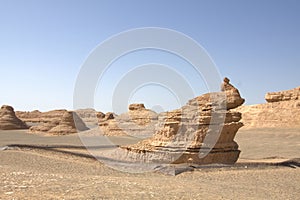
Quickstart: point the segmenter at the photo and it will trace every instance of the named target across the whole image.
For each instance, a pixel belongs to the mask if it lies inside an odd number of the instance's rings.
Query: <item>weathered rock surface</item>
[[[134,160],[141,160],[145,162],[172,163],[185,163],[206,164],[215,163],[232,164],[238,159],[239,155],[238,144],[233,140],[239,128],[243,125],[240,121],[241,117],[241,113],[229,110],[239,106],[245,101],[240,96],[238,90],[229,83],[229,79],[225,79],[222,88],[223,92],[215,93],[208,93],[190,100],[186,105],[179,109],[164,113],[159,116],[155,134],[150,138],[143,140],[136,144],[121,147],[125,152],[127,158]],[[134,108],[137,106],[129,106]]]
[[[30,130],[32,133],[41,132],[48,133],[54,135],[64,135],[69,134],[76,133],[79,131],[83,131],[88,130],[88,129],[85,124],[82,120],[76,113],[71,111],[66,111],[62,117],[60,118],[62,119],[56,120],[56,119],[49,122],[44,123],[40,125],[31,127]]]
[[[113,113],[105,113],[107,114],[100,113],[98,114],[99,120],[99,125],[104,135],[118,136],[125,135],[129,135],[139,137],[148,137],[154,134],[156,122],[157,124],[158,114],[155,112],[145,108],[143,104],[130,104],[129,107],[129,111],[118,116]]]
[[[54,110],[46,112],[41,112],[37,110],[28,112],[26,111],[16,111],[16,115],[22,120],[26,122],[40,123],[43,122],[45,123],[55,121],[60,120],[63,115],[68,111],[64,109],[60,109],[62,110]]]
[[[7,105],[3,105],[0,110],[0,129],[3,130],[23,129],[27,129],[28,127],[25,123],[16,116],[14,111],[13,107]]]
[[[41,112],[37,110],[31,111],[16,111],[16,115],[22,120],[26,122],[39,123],[51,123],[55,124],[55,122],[60,120],[63,116],[68,111],[64,109],[60,109],[62,110],[54,110],[45,112]],[[94,109],[88,108],[90,109],[79,109],[75,111],[80,118],[88,125],[93,126],[97,126],[98,124],[98,118],[97,116],[98,112]]]
[[[293,100],[300,100],[300,87],[299,87],[289,90],[277,92],[270,92],[265,95],[265,97],[266,101],[271,103],[272,102],[288,101]]]
[[[229,83],[231,81],[226,77],[225,77],[222,85],[221,86],[221,91],[224,92],[225,92],[227,100],[227,109],[232,109],[237,107],[243,104],[245,100],[242,98],[241,97],[239,91],[234,86]]]
[[[266,100],[268,103],[253,105],[248,105],[242,106],[236,109],[236,111],[241,112],[243,117],[242,116],[242,121],[244,124],[244,129],[257,128],[274,128],[278,127],[285,128],[296,128],[300,127],[300,105],[299,92],[300,87],[290,90],[281,92],[267,93],[266,96]]]
[[[90,108],[86,109],[81,109],[75,110],[75,111],[79,117],[83,120],[85,124],[93,126],[97,126],[99,122],[99,113],[100,113],[102,112],[98,112],[94,109]]]

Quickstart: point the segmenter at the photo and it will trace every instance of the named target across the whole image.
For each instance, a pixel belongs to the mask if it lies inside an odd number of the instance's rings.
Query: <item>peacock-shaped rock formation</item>
[[[148,163],[183,163],[206,164],[216,163],[231,164],[235,163],[239,156],[238,144],[233,140],[239,128],[244,125],[240,122],[241,117],[241,113],[231,110],[243,104],[244,100],[240,95],[238,90],[229,83],[229,79],[225,78],[221,88],[223,92],[208,93],[190,100],[186,105],[179,109],[163,113],[159,115],[154,135],[133,145],[121,146],[118,153],[121,159],[133,161],[140,161]]]

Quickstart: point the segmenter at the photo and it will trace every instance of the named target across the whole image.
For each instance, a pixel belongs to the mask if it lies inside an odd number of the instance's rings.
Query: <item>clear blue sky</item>
[[[289,89],[300,86],[300,0],[209,0],[205,1],[197,0],[182,1],[176,0],[105,0],[0,0],[0,93],[0,104],[8,104],[14,106],[16,110],[47,110],[59,108],[73,109],[73,93],[75,82],[81,66],[91,51],[100,43],[111,36],[125,30],[142,27],[160,27],[173,29],[192,37],[206,49],[215,62],[222,76],[228,76],[234,85],[239,89],[247,104],[263,103],[265,92]],[[96,108],[105,112],[110,110],[109,100],[101,104],[101,98],[97,98],[102,91],[95,93]],[[177,104],[164,101],[165,97],[156,98],[155,102],[148,104],[161,104],[166,110],[173,107],[166,104]],[[141,93],[133,96],[132,101],[142,101]],[[155,94],[152,87],[144,89],[144,93]],[[131,61],[127,57],[126,64]],[[146,98],[151,99],[151,95]]]

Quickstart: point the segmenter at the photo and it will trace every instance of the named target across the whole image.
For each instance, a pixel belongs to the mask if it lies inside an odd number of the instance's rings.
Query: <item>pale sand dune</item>
[[[296,166],[292,167],[258,165],[243,167],[210,168],[198,169],[192,172],[187,172],[174,176],[166,175],[162,173],[153,173],[135,174],[119,172],[110,168],[91,158],[74,155],[69,153],[80,153],[84,155],[90,155],[83,148],[80,140],[77,135],[44,137],[46,136],[28,134],[23,131],[0,131],[0,146],[5,146],[11,144],[22,144],[55,147],[46,149],[15,149],[0,151],[0,171],[1,175],[0,190],[0,199],[110,199],[239,199],[297,199],[300,188],[299,184],[300,178],[300,168]],[[266,162],[272,158],[281,158],[285,159],[298,158],[300,150],[300,129],[258,129],[254,130],[240,130],[235,138],[242,151],[238,162],[243,163],[251,161]],[[136,142],[131,138],[121,137],[114,137],[114,142],[121,144]],[[68,151],[63,153],[60,151]]]

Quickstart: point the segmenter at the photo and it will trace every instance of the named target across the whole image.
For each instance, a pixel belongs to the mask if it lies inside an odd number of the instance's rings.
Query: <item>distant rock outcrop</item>
[[[26,122],[41,123],[46,123],[59,120],[64,114],[68,110],[62,109],[60,110],[54,110],[46,112],[41,112],[37,110],[28,112],[26,111],[16,111],[16,115],[22,120]]]
[[[25,123],[16,116],[14,111],[13,107],[7,105],[3,105],[0,110],[0,129],[3,130],[23,129],[27,129],[28,127]]]
[[[274,102],[286,101],[295,100],[300,100],[300,87],[299,87],[289,90],[277,92],[270,92],[265,95],[265,97],[266,101],[271,103]]]
[[[99,121],[98,114],[100,113],[98,112],[94,109],[90,108],[86,109],[81,109],[75,110],[75,111],[80,118],[88,125],[97,126]]]
[[[106,113],[105,115],[100,113],[98,114],[99,120],[99,125],[104,135],[117,136],[125,135],[129,135],[139,137],[148,137],[154,134],[155,129],[154,127],[157,122],[158,117],[157,113],[151,110],[145,108],[144,104],[130,104],[129,107],[129,111],[118,116],[113,113]]]
[[[300,95],[299,90],[300,92],[300,87],[294,89],[280,92],[267,93],[265,97],[267,102],[268,103],[253,105],[248,105],[242,106],[236,109],[237,111],[242,113],[242,121],[244,124],[244,129],[257,128],[287,128],[300,127]]]
[[[222,92],[210,93],[197,97],[189,101],[186,105],[179,109],[160,114],[157,122],[156,131],[154,135],[133,145],[123,146],[119,149],[119,155],[125,155],[125,160],[141,160],[147,163],[157,162],[162,163],[183,163],[206,164],[217,163],[232,164],[238,159],[239,155],[238,145],[234,140],[235,135],[240,127],[243,125],[240,121],[241,117],[240,113],[230,110],[241,105],[245,101],[240,96],[238,90],[229,83],[229,79],[226,78],[222,86]],[[140,105],[138,106],[132,105],[128,108],[134,108],[145,109]]]
[[[82,120],[77,114],[76,112],[69,111],[65,113],[62,118],[58,125],[49,130],[48,133],[63,135],[71,133],[76,133],[79,131],[83,131],[88,130],[88,129],[85,124]]]
[[[48,133],[54,135],[64,135],[69,134],[76,133],[79,131],[83,131],[88,130],[88,129],[85,124],[79,116],[74,112],[70,111],[66,111],[62,117],[58,120],[53,120],[49,122],[44,123],[40,125],[31,127],[30,131],[34,133],[41,132]]]
[[[68,111],[64,109],[59,109],[61,110],[53,110],[45,112],[41,112],[37,110],[31,111],[16,111],[16,115],[22,120],[26,122],[37,123],[55,123],[55,121],[59,121],[63,116]],[[90,108],[88,109],[80,109],[75,111],[80,118],[87,124],[93,126],[97,126],[98,124],[98,120],[97,116],[98,112],[95,110]]]

